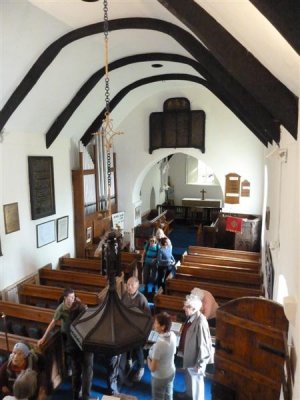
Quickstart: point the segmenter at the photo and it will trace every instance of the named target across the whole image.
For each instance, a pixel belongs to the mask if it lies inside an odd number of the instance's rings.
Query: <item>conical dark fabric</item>
[[[127,308],[121,301],[115,289],[115,273],[119,268],[115,265],[120,262],[119,251],[120,246],[119,239],[113,231],[107,239],[107,245],[104,249],[106,256],[106,264],[108,268],[109,285],[109,289],[102,304],[96,307],[89,308],[76,318],[71,327],[71,335],[80,348],[87,351],[98,352],[111,356],[123,353],[128,351],[134,347],[144,345],[149,335],[152,325],[152,320],[151,315],[143,312],[136,308]]]

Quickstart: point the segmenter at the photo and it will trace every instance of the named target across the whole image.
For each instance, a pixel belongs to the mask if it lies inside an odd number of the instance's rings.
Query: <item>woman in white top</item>
[[[174,356],[176,351],[176,335],[170,330],[172,322],[171,318],[166,312],[155,315],[154,325],[154,329],[159,335],[157,342],[150,348],[147,360],[148,366],[151,372],[152,379],[151,383],[152,395],[152,400],[173,400],[173,385],[175,374]]]

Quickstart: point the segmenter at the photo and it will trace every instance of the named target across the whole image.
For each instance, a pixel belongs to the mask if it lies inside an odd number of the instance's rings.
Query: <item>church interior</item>
[[[215,400],[277,399],[300,400],[300,307],[299,198],[300,192],[299,119],[300,71],[300,4],[292,0],[93,0],[0,0],[1,59],[0,64],[0,192],[1,196],[0,233],[0,362],[6,357],[18,340],[25,339],[33,348],[51,320],[63,287],[74,287],[87,307],[98,307],[111,291],[121,294],[129,277],[137,275],[143,292],[143,261],[145,244],[159,227],[172,242],[176,268],[166,281],[164,290],[147,294],[153,313],[166,310],[182,323],[183,300],[196,285],[214,294],[220,304],[211,332],[215,340],[215,363],[210,375],[206,397]],[[63,381],[59,329],[45,347],[53,388],[58,389]],[[109,258],[105,258],[105,242],[112,229],[122,236],[118,261],[122,268],[113,285],[109,279]],[[121,399],[142,398],[128,390]]]

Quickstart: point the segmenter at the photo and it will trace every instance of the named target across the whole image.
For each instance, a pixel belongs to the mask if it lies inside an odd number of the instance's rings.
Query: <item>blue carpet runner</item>
[[[140,400],[151,400],[151,377],[150,372],[147,366],[145,366],[145,373],[141,381],[134,384],[134,386],[130,388],[123,386],[121,390],[122,394],[126,394],[136,396]],[[101,400],[102,396],[105,394],[107,389],[104,369],[97,362],[94,366],[94,376],[91,397],[98,398]],[[51,396],[51,400],[72,400],[71,378],[67,378]],[[174,395],[176,400],[176,393],[184,392],[185,388],[183,373],[177,370],[174,383]],[[206,379],[205,384],[205,400],[211,400],[211,386],[210,381]]]
[[[196,229],[194,226],[177,223],[173,223],[172,229],[173,229],[169,236],[173,247],[173,255],[176,260],[180,260],[181,256],[187,249],[189,245],[196,245]],[[141,381],[130,388],[123,386],[121,392],[124,394],[135,396],[140,400],[151,400],[151,375],[147,366],[145,364],[145,373]],[[101,400],[107,389],[105,375],[105,370],[97,361],[94,365],[94,376],[91,397],[98,398]],[[71,399],[71,378],[67,378],[51,396],[51,400],[64,400]],[[181,370],[177,370],[174,385],[175,400],[176,398],[176,394],[184,391],[185,387],[183,374]],[[205,400],[211,400],[211,383],[207,378],[205,381]]]

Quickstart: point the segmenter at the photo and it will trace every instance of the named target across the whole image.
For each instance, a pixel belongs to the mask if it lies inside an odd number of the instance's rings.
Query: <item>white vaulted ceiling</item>
[[[55,41],[76,29],[103,21],[103,1],[90,2],[78,0],[26,0],[9,2],[1,0],[2,44],[1,71],[1,106],[3,112],[0,117],[4,122],[4,129],[18,129],[25,132],[37,131],[45,135],[85,82],[104,65],[103,33],[97,33],[80,38],[62,47],[19,104],[15,105],[22,96],[16,94],[12,101],[14,93],[30,69],[48,47]],[[259,10],[248,0],[199,0],[195,2],[229,33],[296,97],[299,97],[299,56],[295,50]],[[110,72],[111,99],[127,86],[141,79],[163,74],[185,74],[200,79],[206,77],[199,71],[175,57],[182,56],[195,61],[196,57],[190,50],[172,36],[158,30],[129,27],[113,30],[109,34],[109,63],[120,60],[126,57],[149,53],[160,53],[177,55],[168,61],[159,57],[125,64]],[[191,29],[157,0],[108,0],[109,22],[119,19],[136,18],[148,18],[165,21],[184,29],[207,48],[207,44],[195,34],[195,30]],[[104,84],[102,78],[73,111],[61,128],[57,129],[56,134],[66,134],[80,140],[88,127],[104,107]],[[152,91],[157,91],[157,85],[148,84],[145,95],[151,95]],[[153,63],[162,63],[162,68],[152,68]],[[164,85],[174,85],[174,80],[169,80]],[[133,103],[127,105],[131,110],[135,107]],[[130,99],[138,104],[140,99]],[[187,7],[193,2],[186,0]],[[185,85],[182,80],[179,85]]]

